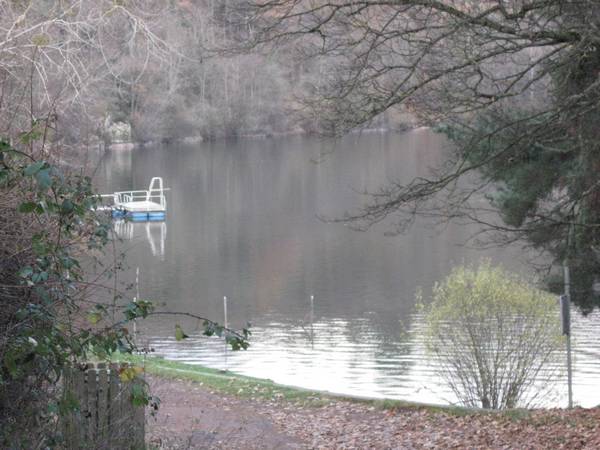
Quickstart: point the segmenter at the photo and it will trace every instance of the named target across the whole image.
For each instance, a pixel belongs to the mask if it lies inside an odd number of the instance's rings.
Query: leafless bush
[[[437,369],[459,400],[467,406],[500,409],[530,406],[549,392],[559,373],[557,361],[562,342],[557,314],[557,303],[555,297],[534,288],[524,281],[502,269],[491,267],[487,262],[476,268],[457,267],[444,281],[434,287],[433,302],[427,307],[428,347],[436,358]]]

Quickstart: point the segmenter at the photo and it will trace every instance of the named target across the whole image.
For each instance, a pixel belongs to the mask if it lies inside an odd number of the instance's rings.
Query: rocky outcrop
[[[104,137],[106,148],[113,150],[124,150],[133,148],[135,146],[132,140],[132,128],[129,123],[121,121],[116,121],[112,122],[110,116],[106,118],[104,125]]]

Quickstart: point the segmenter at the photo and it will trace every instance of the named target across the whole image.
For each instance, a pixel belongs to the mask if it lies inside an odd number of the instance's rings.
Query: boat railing
[[[162,191],[162,189],[160,193],[152,193],[156,191],[144,190],[137,191],[122,191],[114,193],[114,202],[117,206],[121,204],[127,203],[142,202],[151,202],[159,204],[161,208],[166,209],[166,197]]]
[[[148,210],[152,211],[155,207],[159,207],[161,210],[166,211],[167,204],[166,197],[164,193],[169,188],[164,188],[162,177],[153,177],[147,190],[139,190],[119,191],[112,194],[101,195],[102,199],[106,201],[112,200],[112,205],[104,208],[111,207],[117,209],[127,209],[138,203],[136,207],[138,211]]]

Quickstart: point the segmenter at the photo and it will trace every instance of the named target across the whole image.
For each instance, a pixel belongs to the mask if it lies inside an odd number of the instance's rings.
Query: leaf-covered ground
[[[161,398],[162,404],[157,417],[149,419],[148,432],[151,448],[190,449],[473,449],[600,449],[600,409],[544,410],[505,415],[444,411],[428,408],[406,407],[383,408],[373,404],[329,398],[312,398],[307,395],[293,399],[275,391],[262,392],[260,386],[241,386],[239,394],[230,392],[239,385],[229,381],[229,391],[198,381],[180,380],[153,376],[148,378],[154,393]]]

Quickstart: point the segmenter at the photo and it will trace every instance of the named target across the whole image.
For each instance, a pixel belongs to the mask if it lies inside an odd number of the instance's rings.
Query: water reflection
[[[388,180],[407,182],[444,158],[444,142],[441,137],[425,130],[405,134],[351,136],[335,143],[299,138],[276,140],[204,143],[198,146],[140,149],[125,153],[110,153],[100,168],[96,186],[103,192],[144,187],[150,175],[161,175],[172,190],[168,193],[169,209],[164,227],[157,223],[122,225],[122,234],[127,241],[129,267],[140,267],[140,296],[165,303],[165,309],[190,312],[223,320],[223,295],[229,298],[229,323],[235,328],[252,321],[254,333],[250,351],[227,355],[227,368],[250,375],[267,377],[283,383],[360,395],[385,396],[435,402],[453,401],[450,394],[435,376],[418,336],[423,325],[415,311],[414,290],[422,286],[426,298],[433,283],[447,275],[453,265],[486,257],[515,271],[525,270],[519,248],[477,250],[464,245],[478,230],[475,226],[451,225],[441,229],[421,220],[404,236],[384,237],[385,224],[363,233],[320,221],[317,216],[337,216],[360,205],[363,200],[356,192],[377,187]],[[172,337],[174,322],[154,321],[139,326],[157,351],[172,358],[219,367],[226,367],[223,342],[202,339],[195,323],[181,323],[193,339],[177,343]],[[600,403],[600,391],[590,388],[600,377],[599,361],[581,354],[575,362],[575,400],[588,405]],[[600,353],[598,320],[577,318],[580,347]],[[125,274],[124,284],[135,282],[134,269]],[[316,296],[310,307],[310,295]]]
[[[163,221],[152,221],[136,222],[124,219],[113,220],[113,228],[118,238],[130,241],[135,241],[144,240],[151,252],[152,256],[157,257],[163,262],[165,253],[165,245],[167,233],[167,224]]]
[[[427,361],[420,331],[422,323],[419,319],[410,321],[412,327],[393,336],[386,336],[376,332],[379,317],[366,317],[361,319],[323,318],[314,323],[314,339],[310,337],[302,327],[290,323],[281,317],[271,317],[268,324],[254,327],[253,344],[250,351],[225,354],[221,341],[204,338],[198,333],[192,335],[190,339],[180,343],[169,337],[151,339],[151,344],[158,353],[183,362],[207,364],[215,367],[272,379],[277,382],[354,395],[395,398],[436,403],[452,403],[456,401],[453,395],[437,377]]]
[[[457,398],[437,374],[435,363],[429,359],[424,342],[424,321],[422,316],[415,313],[407,320],[408,328],[404,328],[398,322],[393,335],[386,335],[380,328],[380,317],[368,316],[351,320],[342,318],[320,317],[313,324],[314,334],[312,338],[305,327],[277,314],[265,318],[266,322],[253,327],[252,347],[246,352],[226,352],[221,340],[203,337],[198,329],[188,341],[176,342],[174,337],[166,335],[159,338],[152,324],[146,324],[142,333],[156,353],[181,362],[204,365],[249,375],[271,379],[276,382],[345,394],[381,398],[392,398],[442,404],[457,404]],[[600,397],[597,389],[599,369],[600,348],[595,340],[598,333],[599,314],[595,313],[590,317],[577,316],[573,330],[577,343],[574,349],[574,387],[575,403],[582,406],[597,406],[600,402]],[[554,387],[543,386],[545,397],[536,401],[535,406],[566,406],[566,371]]]

